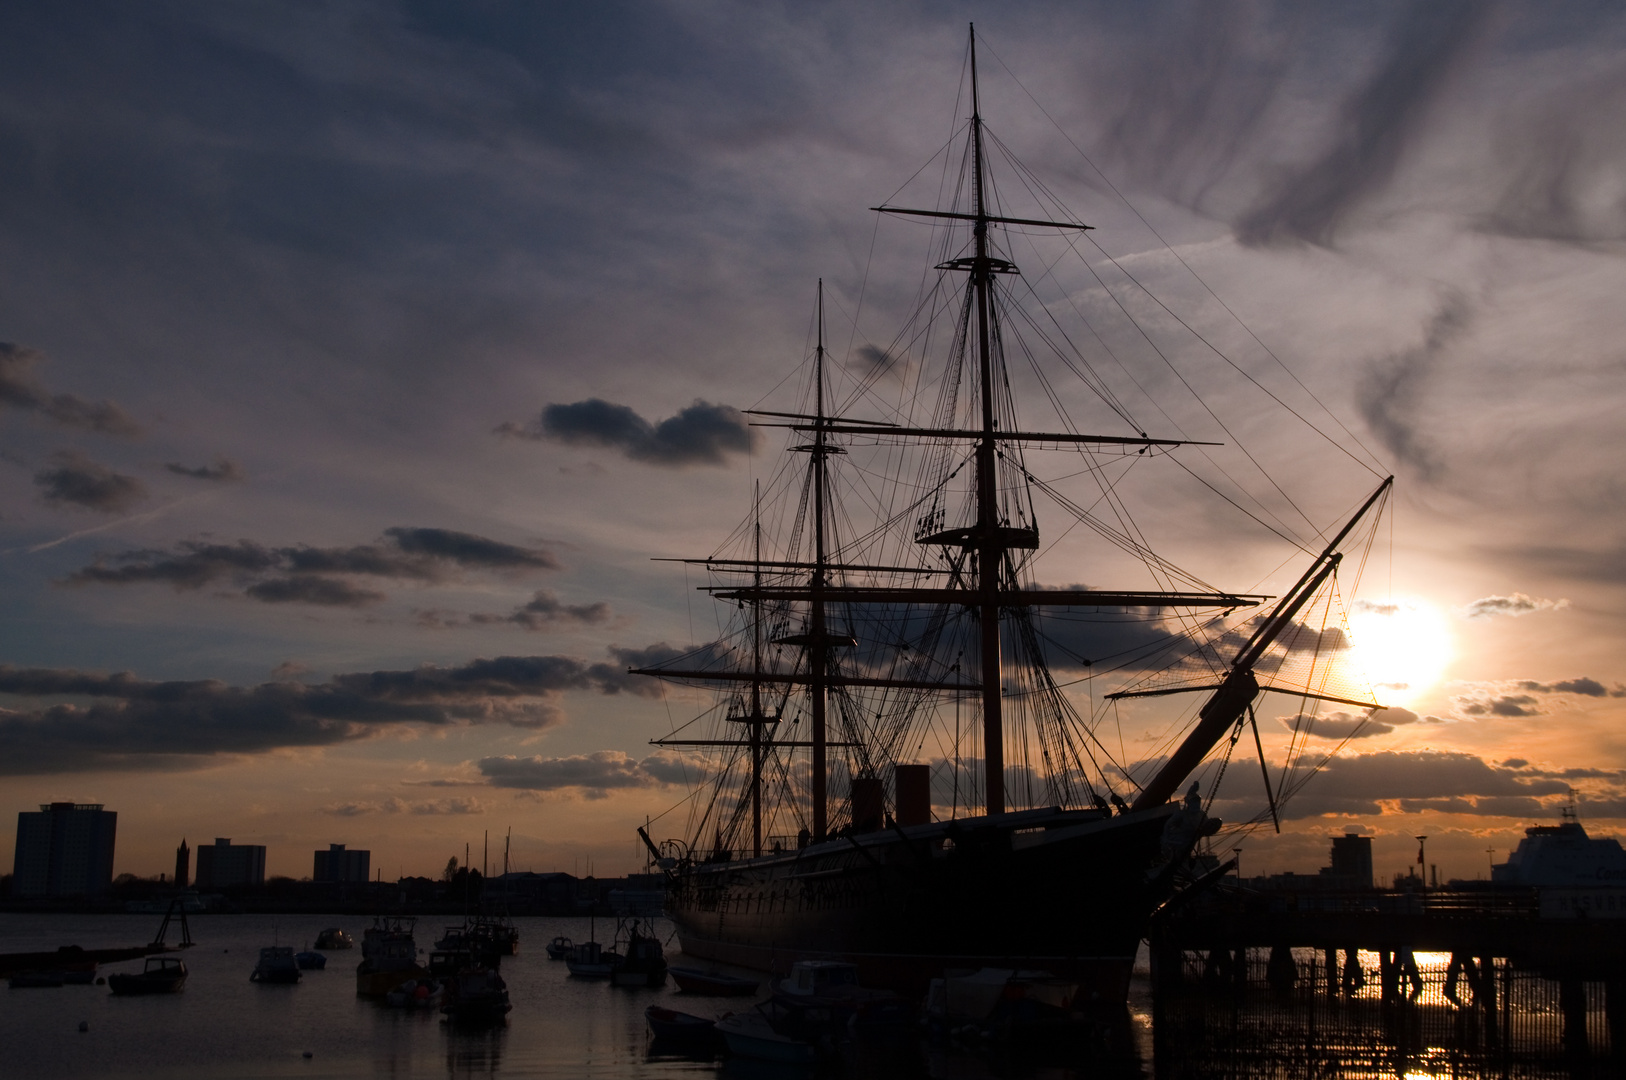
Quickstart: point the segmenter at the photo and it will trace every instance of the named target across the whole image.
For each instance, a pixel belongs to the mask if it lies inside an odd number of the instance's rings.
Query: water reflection
[[[446,1073],[449,1078],[495,1077],[498,1073],[508,1032],[507,1024],[498,1024],[480,1028],[468,1029],[447,1025]]]

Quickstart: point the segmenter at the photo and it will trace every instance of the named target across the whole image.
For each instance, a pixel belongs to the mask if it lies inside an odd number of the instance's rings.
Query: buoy
[[[82,1020],[78,1027],[79,1032],[84,1033],[89,1032],[89,1026],[88,1021]]]
[[[310,1059],[314,1057],[313,1052],[307,1050],[303,1052],[302,1056],[306,1059]]]

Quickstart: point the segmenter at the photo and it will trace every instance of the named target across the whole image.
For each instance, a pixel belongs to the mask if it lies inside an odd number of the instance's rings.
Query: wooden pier
[[[1323,1038],[1335,1030],[1380,1032],[1394,1052],[1446,1053],[1455,1061],[1475,1062],[1477,1075],[1537,1075],[1517,1063],[1561,1062],[1564,1075],[1626,1075],[1626,918],[1599,918],[1568,908],[1555,917],[1550,904],[1545,918],[1535,891],[1378,891],[1270,893],[1221,886],[1163,913],[1155,922],[1151,939],[1154,986],[1172,1029],[1217,1005],[1233,1007],[1246,1000],[1265,1001],[1286,1017],[1302,1013]]]

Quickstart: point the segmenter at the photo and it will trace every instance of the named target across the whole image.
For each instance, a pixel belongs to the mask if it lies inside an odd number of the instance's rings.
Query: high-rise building
[[[93,895],[107,891],[111,887],[117,812],[105,811],[102,804],[43,803],[38,812],[19,812],[12,887],[14,896],[60,897]]]
[[[184,838],[181,844],[177,850],[174,875],[174,884],[177,889],[186,889],[190,882],[190,850]]]
[[[330,844],[328,851],[314,851],[313,880],[317,882],[365,882],[370,879],[370,850],[347,850],[344,844]]]
[[[195,884],[197,888],[219,888],[243,885],[259,885],[264,884],[266,847],[259,845],[232,845],[230,838],[216,838],[213,845],[200,845],[196,852],[196,873]]]
[[[1330,866],[1323,869],[1321,873],[1341,880],[1341,888],[1372,889],[1373,883],[1372,838],[1350,832],[1343,836],[1332,838]]]

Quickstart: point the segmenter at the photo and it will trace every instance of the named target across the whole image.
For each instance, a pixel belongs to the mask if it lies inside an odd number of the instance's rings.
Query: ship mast
[[[977,446],[977,568],[980,599],[980,658],[986,813],[993,814],[1005,811],[999,579],[1006,551],[997,538],[998,515],[993,368],[990,346],[989,284],[992,271],[988,253],[988,218],[985,201],[982,123],[973,25],[970,32],[970,67],[973,110],[971,129],[973,155],[974,235],[975,251],[971,273],[971,286],[975,290],[982,438]]]
[[[826,639],[824,591],[827,571],[826,533],[827,435],[824,407],[824,317],[822,278],[818,281],[817,302],[817,340],[814,369],[815,391],[815,426],[811,457],[814,504],[814,567],[811,580],[810,615],[808,650],[812,718],[811,757],[812,832],[815,840],[824,840],[828,830],[827,765],[827,688],[829,644]]]

